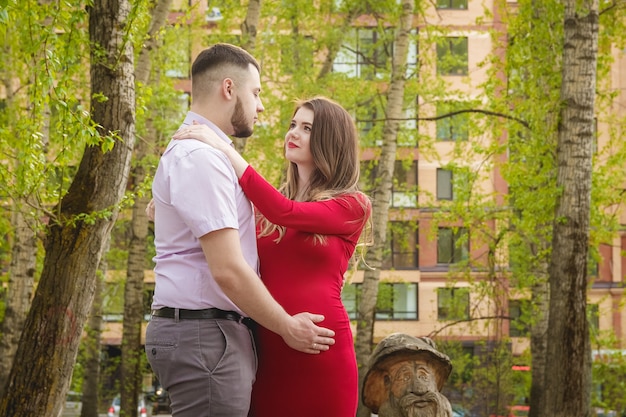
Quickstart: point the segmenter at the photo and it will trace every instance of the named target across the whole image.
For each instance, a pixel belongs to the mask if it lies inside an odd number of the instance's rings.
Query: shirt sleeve
[[[171,203],[184,222],[191,230],[194,236],[198,238],[210,232],[226,228],[238,228],[238,223],[235,190],[237,180],[231,165],[222,153],[207,146],[188,150],[184,156],[178,159],[171,169],[169,178],[171,190]]]
[[[351,235],[361,231],[371,210],[370,201],[362,194],[349,194],[322,201],[308,202],[298,202],[286,198],[249,165],[239,181],[245,193],[259,211],[271,222],[278,225],[310,233],[341,235]]]

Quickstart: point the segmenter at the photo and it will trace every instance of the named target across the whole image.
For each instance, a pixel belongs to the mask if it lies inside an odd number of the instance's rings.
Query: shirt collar
[[[182,125],[192,125],[195,120],[198,123],[206,125],[210,127],[214,131],[224,140],[230,145],[233,146],[233,142],[222,130],[213,123],[204,117],[192,111],[188,111],[185,119]]]

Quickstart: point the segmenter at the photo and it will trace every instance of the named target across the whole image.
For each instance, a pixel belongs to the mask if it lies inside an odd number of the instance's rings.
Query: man
[[[256,368],[256,354],[250,330],[252,319],[281,336],[289,346],[299,351],[312,354],[327,350],[334,342],[334,332],[316,325],[325,317],[304,312],[291,317],[273,298],[259,279],[254,219],[252,207],[239,185],[236,174],[224,154],[198,141],[171,141],[163,155],[154,178],[152,191],[155,209],[155,288],[152,317],[146,332],[146,355],[160,382],[170,395],[173,414],[178,417],[247,416]],[[259,65],[253,57],[241,48],[226,44],[216,44],[200,53],[192,65],[192,105],[181,129],[194,123],[206,124],[226,141],[232,143],[226,135],[249,137],[259,114],[264,108],[259,97],[261,89]]]

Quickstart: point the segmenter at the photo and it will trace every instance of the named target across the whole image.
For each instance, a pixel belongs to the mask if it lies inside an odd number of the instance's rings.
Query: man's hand
[[[320,315],[304,312],[292,316],[285,333],[281,335],[288,346],[303,353],[316,354],[329,349],[335,342],[334,338],[335,332],[326,328],[315,325],[324,320],[324,316]]]

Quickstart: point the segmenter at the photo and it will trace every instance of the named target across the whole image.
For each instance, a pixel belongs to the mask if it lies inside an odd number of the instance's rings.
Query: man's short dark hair
[[[249,53],[242,48],[237,46],[225,43],[218,43],[204,50],[198,55],[193,64],[191,69],[192,77],[202,74],[215,68],[224,65],[230,65],[246,71],[251,63],[260,73],[260,66],[255,58]]]

